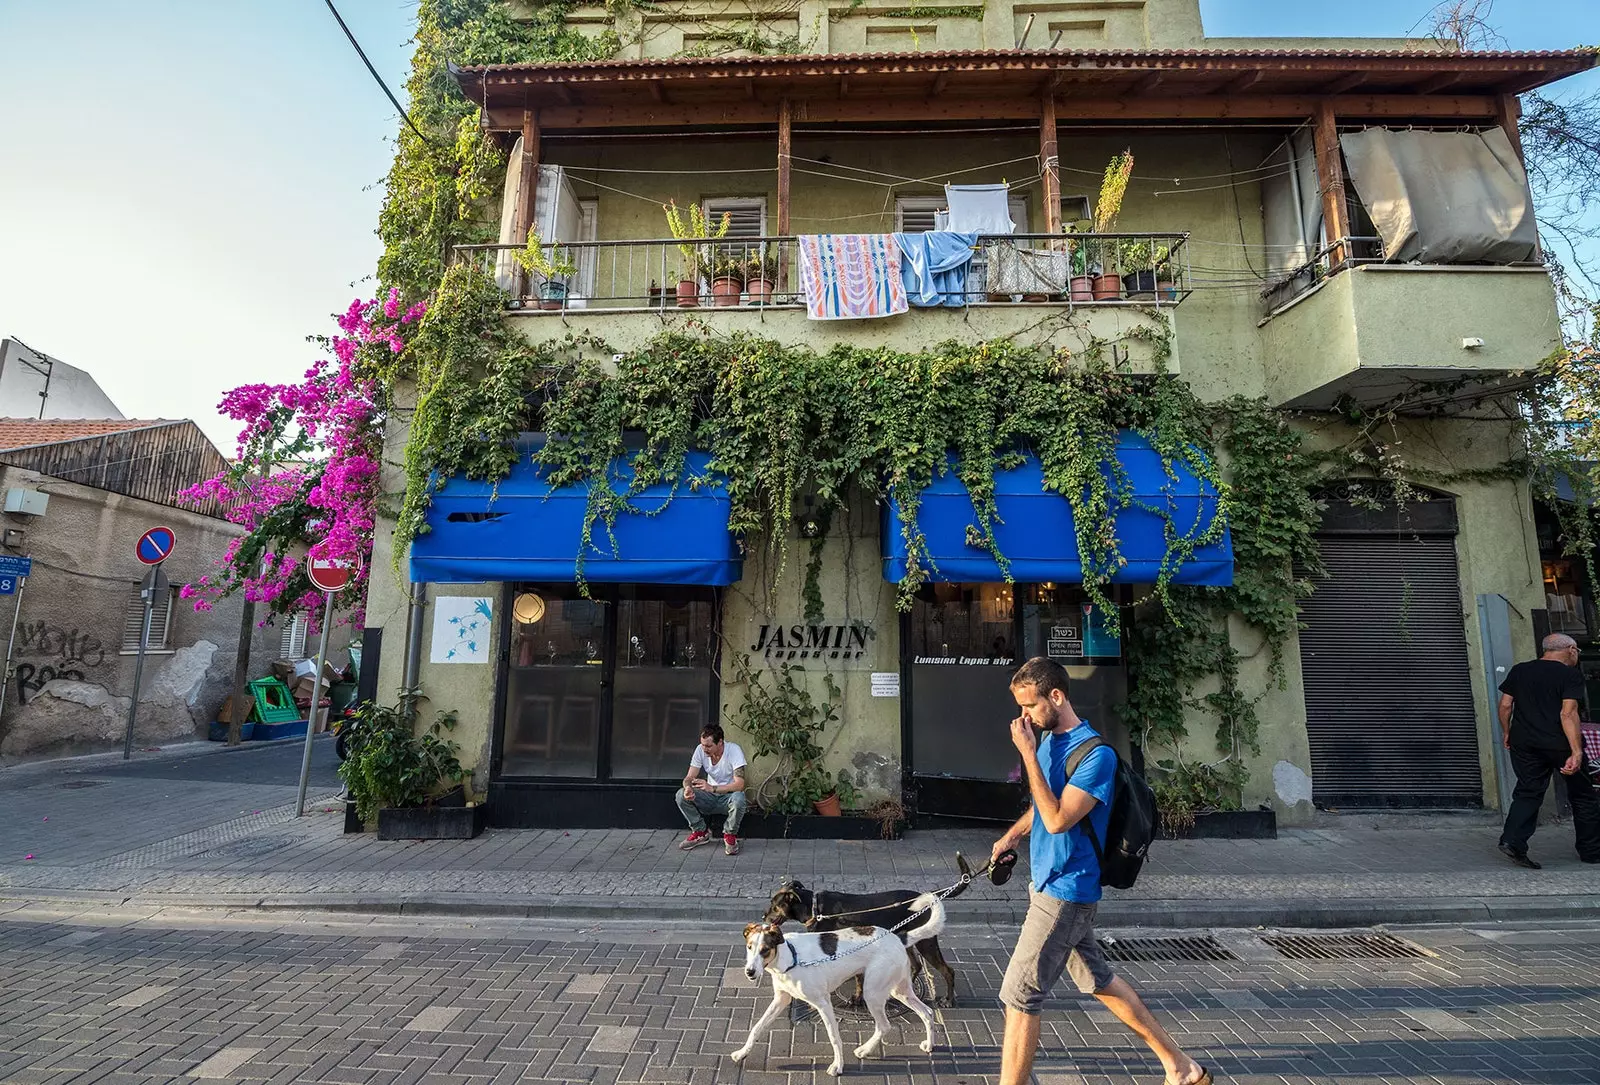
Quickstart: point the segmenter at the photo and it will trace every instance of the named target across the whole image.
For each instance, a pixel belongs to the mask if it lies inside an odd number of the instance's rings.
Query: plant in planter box
[[[363,703],[341,729],[347,737],[348,755],[337,769],[363,822],[372,822],[383,809],[430,807],[463,780],[464,771],[457,757],[459,746],[445,736],[456,727],[456,712],[441,712],[433,724],[420,735],[415,732],[416,697],[404,696],[398,706],[385,706],[372,702]]]
[[[669,230],[673,238],[683,243],[678,246],[683,260],[677,290],[678,307],[695,307],[698,303],[698,281],[702,263],[707,257],[707,246],[702,242],[724,238],[731,225],[731,215],[725,213],[713,233],[699,204],[690,204],[687,209],[681,209],[673,202],[663,205]]]
[[[529,231],[526,247],[516,253],[516,258],[526,271],[539,277],[538,294],[542,309],[560,309],[565,305],[571,276],[577,273],[577,269],[568,252],[556,245],[545,245],[536,228]]]

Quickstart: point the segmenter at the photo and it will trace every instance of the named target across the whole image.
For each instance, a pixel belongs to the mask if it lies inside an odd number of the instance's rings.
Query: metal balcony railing
[[[539,268],[525,270],[516,258],[521,246],[473,245],[455,247],[454,260],[473,262],[495,277],[508,296],[508,308],[527,310],[662,310],[692,308],[779,308],[804,306],[796,238],[791,236],[709,241],[645,240],[555,243],[543,247]],[[1122,234],[1034,234],[979,237],[958,289],[943,295],[955,305],[987,305],[1052,303],[1069,307],[1103,305],[1175,306],[1190,294],[1191,271],[1185,233],[1130,233]]]

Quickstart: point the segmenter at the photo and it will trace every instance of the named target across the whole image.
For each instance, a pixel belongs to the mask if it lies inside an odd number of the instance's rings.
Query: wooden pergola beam
[[[525,244],[534,224],[533,218],[536,201],[540,159],[541,130],[538,110],[524,110],[521,123],[522,149],[520,181],[513,213],[514,232],[513,239],[518,246]],[[526,293],[526,271],[519,263],[514,277],[516,296],[521,297]]]
[[[1040,131],[1040,150],[1045,226],[1045,232],[1049,234],[1061,233],[1061,200],[1056,105],[1053,95],[1047,91],[1042,97]]]
[[[1478,123],[1498,123],[1497,97],[1485,96],[1416,97],[1407,95],[1285,96],[1273,95],[1193,96],[1170,98],[1064,98],[1058,104],[1058,120],[1063,123],[1096,122],[1110,123],[1209,120],[1250,122],[1305,119],[1326,101],[1341,118],[1368,120],[1402,119]],[[864,95],[847,99],[791,98],[794,110],[808,123],[1004,120],[1037,121],[1041,115],[1040,98],[889,97]],[[618,128],[754,127],[771,130],[773,115],[770,105],[742,100],[697,104],[676,103],[550,107],[538,111],[543,133]],[[490,110],[489,127],[503,131],[518,131],[522,126],[523,109]]]
[[[1363,84],[1367,78],[1367,73],[1353,72],[1332,81],[1322,88],[1322,93],[1329,95],[1338,95],[1343,94]]]

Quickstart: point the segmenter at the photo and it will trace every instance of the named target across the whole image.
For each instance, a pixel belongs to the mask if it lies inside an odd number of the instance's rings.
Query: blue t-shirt
[[[1065,901],[1091,904],[1102,899],[1098,859],[1081,821],[1059,835],[1048,832],[1036,807],[1030,838],[1030,862],[1034,889]],[[1065,777],[1066,762],[1075,748],[1098,735],[1086,721],[1064,734],[1046,733],[1038,746],[1037,759],[1051,792],[1060,798],[1068,782],[1099,800],[1087,815],[1100,842],[1105,841],[1114,786],[1116,753],[1108,744],[1092,751],[1080,763],[1069,782]]]

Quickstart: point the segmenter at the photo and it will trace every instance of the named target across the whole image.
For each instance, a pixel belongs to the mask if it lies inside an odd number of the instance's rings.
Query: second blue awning
[[[567,583],[576,581],[588,495],[587,485],[550,488],[527,448],[509,476],[497,485],[453,478],[434,496],[428,515],[429,530],[412,541],[409,573],[415,582],[464,583],[515,581]],[[597,583],[727,586],[739,581],[743,567],[737,543],[729,529],[731,502],[726,490],[707,475],[707,454],[690,452],[684,481],[675,490],[664,484],[649,487],[630,501],[637,511],[620,513],[612,532],[595,522],[583,564],[584,579]],[[621,459],[612,464],[613,489],[624,491],[633,472]],[[691,488],[690,479],[703,479],[698,488]]]
[[[1176,478],[1168,474],[1158,453],[1140,435],[1125,431],[1118,436],[1117,461],[1128,482],[1128,498],[1113,512],[1118,551],[1124,562],[1109,579],[1116,583],[1155,583],[1168,559],[1167,516],[1180,537],[1195,539],[1206,534],[1219,513],[1216,489],[1178,462],[1172,464]],[[995,473],[997,517],[994,529],[999,549],[1009,563],[1010,579],[1020,583],[1082,583],[1084,576],[1071,505],[1063,495],[1045,489],[1041,463],[1031,455],[1020,467]],[[923,490],[916,518],[933,564],[925,579],[936,582],[1000,582],[1007,577],[988,549],[968,544],[968,526],[976,526],[977,516],[968,490],[957,475],[953,456],[949,470]],[[1172,583],[1226,587],[1234,580],[1231,539],[1225,527],[1217,540],[1201,546],[1173,572]],[[907,549],[899,502],[889,501],[882,530],[885,579],[898,583],[907,575]]]

